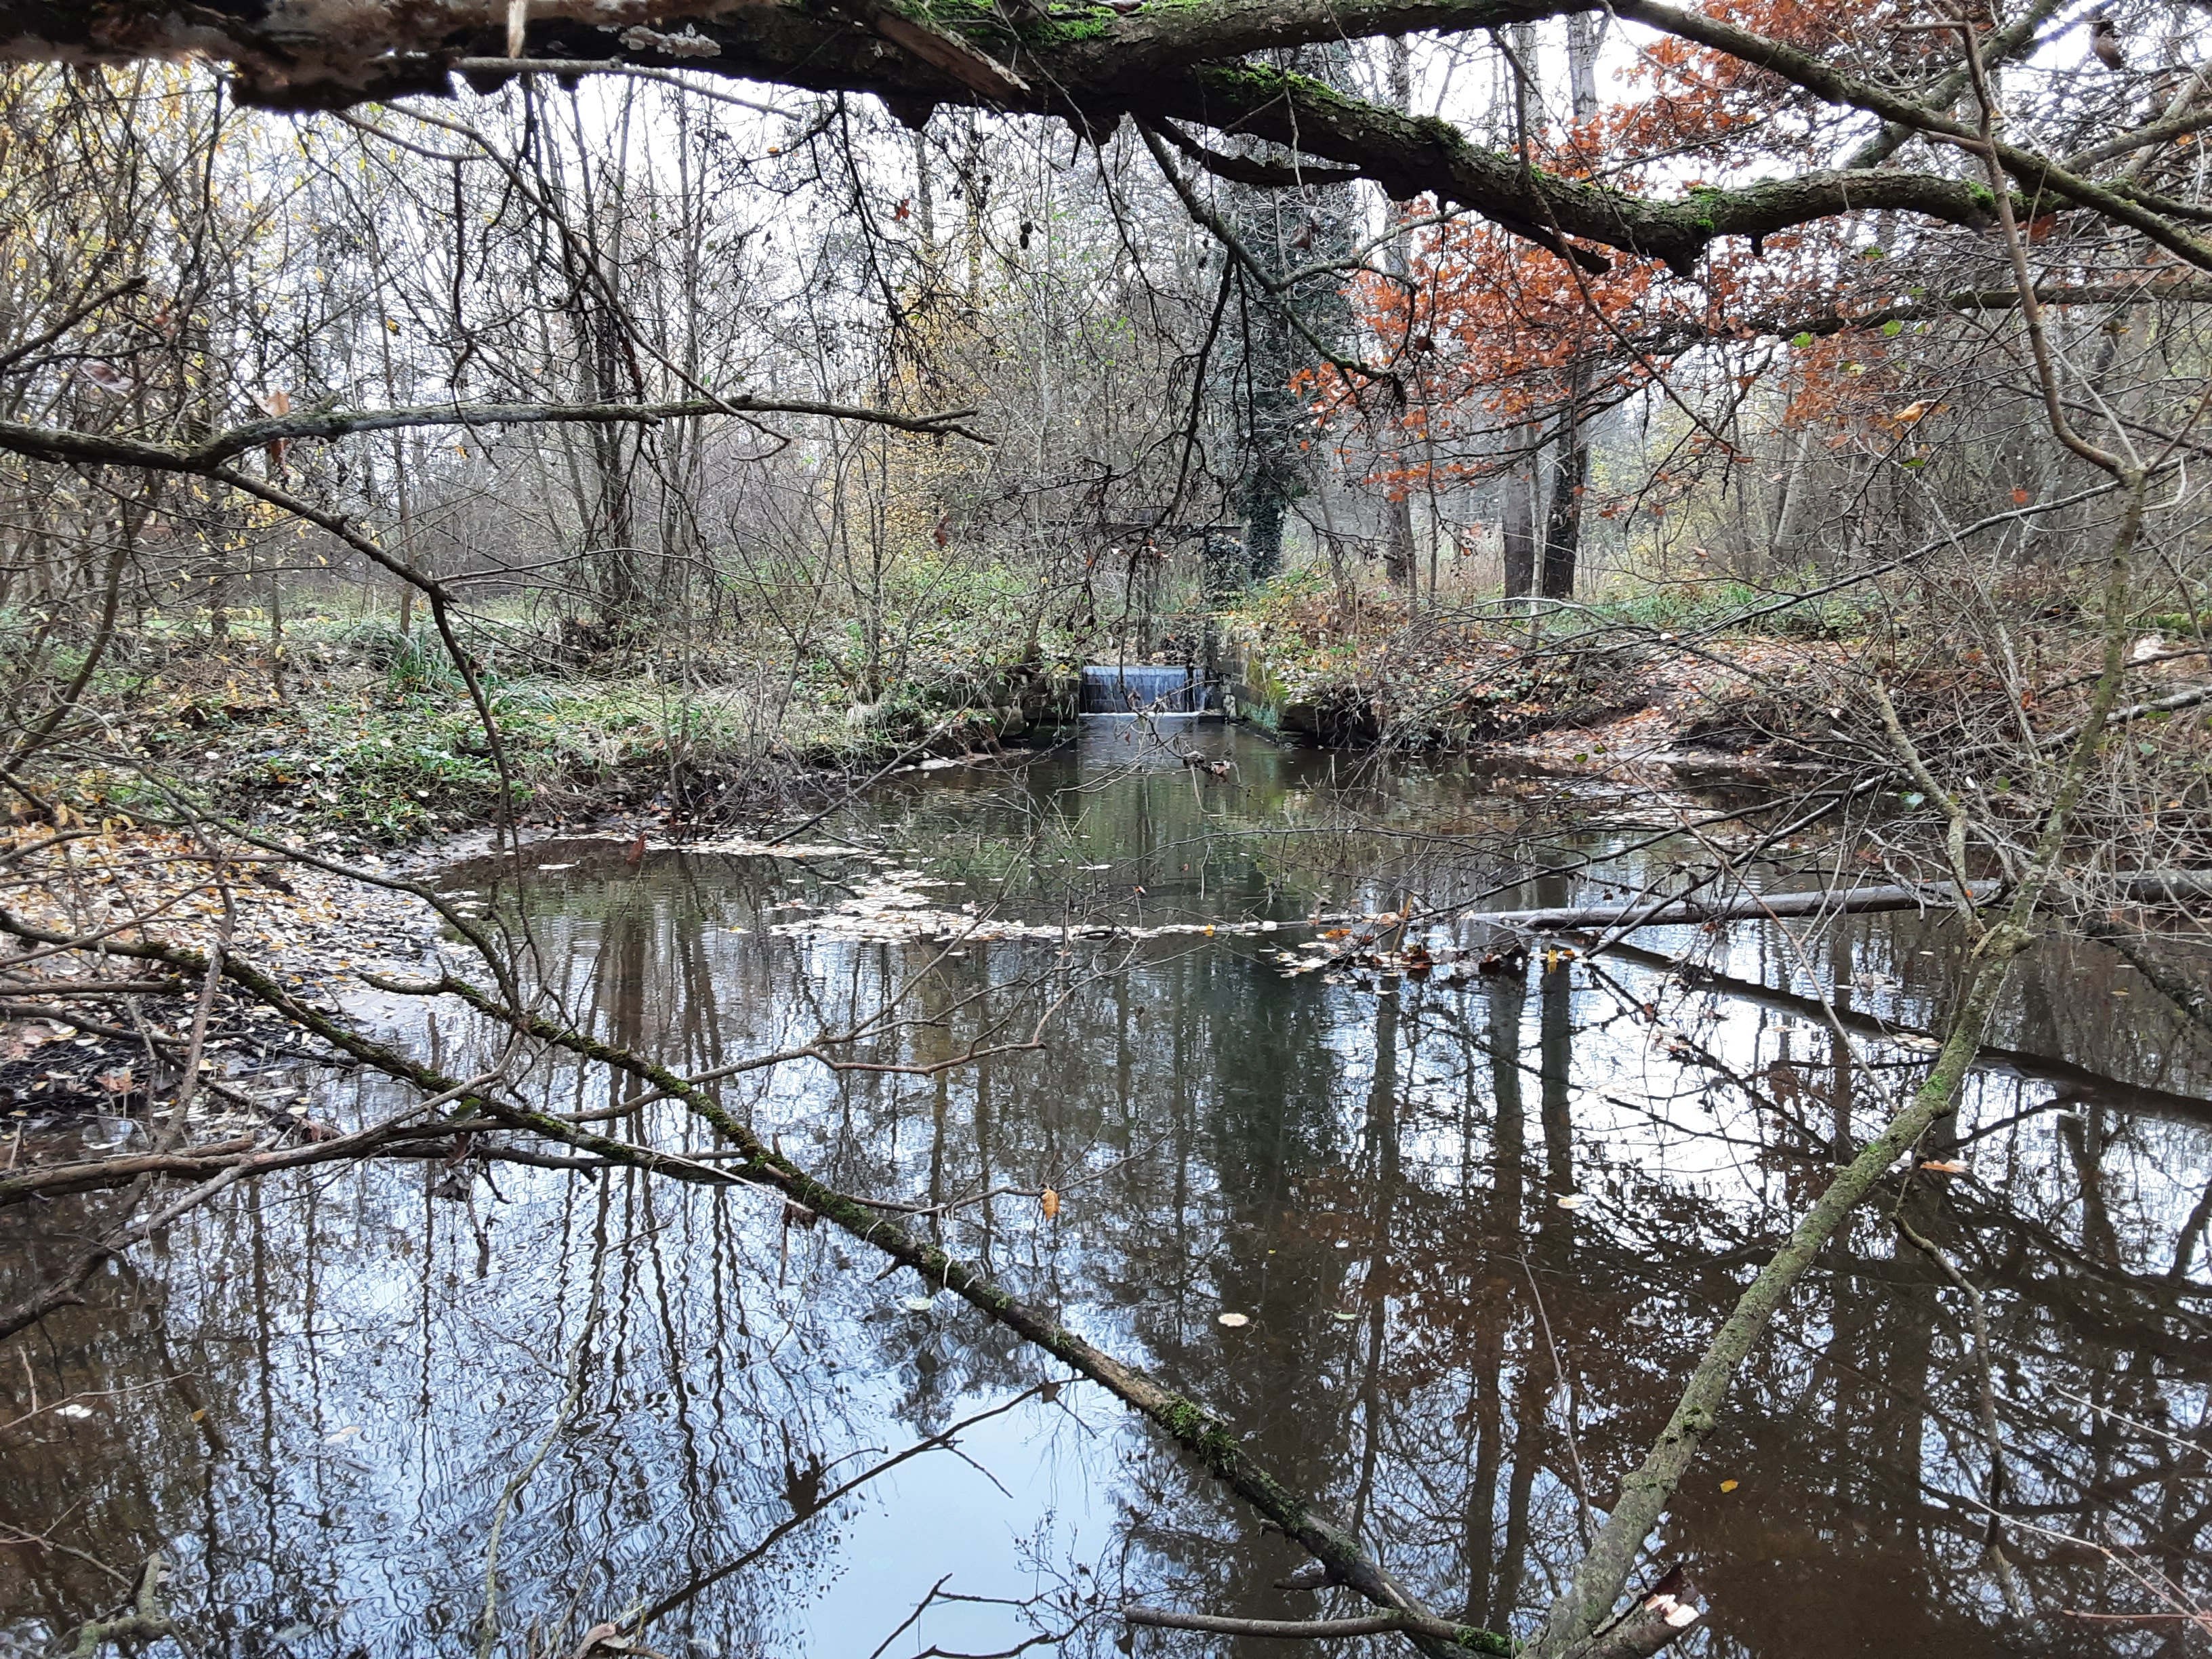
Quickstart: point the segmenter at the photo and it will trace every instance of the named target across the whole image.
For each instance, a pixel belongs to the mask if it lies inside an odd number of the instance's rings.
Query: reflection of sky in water
[[[1077,989],[1042,1052],[924,1079],[784,1069],[733,1079],[724,1096],[836,1185],[915,1203],[1050,1182],[1066,1193],[1057,1227],[1016,1195],[944,1223],[942,1237],[1086,1335],[1218,1406],[1292,1483],[1322,1492],[1448,1610],[1522,1626],[1577,1547],[1565,1419],[1597,1492],[1643,1450],[1721,1309],[1826,1174],[1838,1091],[1833,1037],[1812,1011],[1735,1000],[1625,956],[1510,981],[1369,990],[1274,974],[1258,939],[1152,942],[1128,975]],[[508,1650],[543,1650],[751,1547],[803,1499],[1048,1374],[971,1309],[904,1307],[921,1287],[830,1227],[787,1228],[773,1198],[501,1167],[462,1204],[425,1195],[438,1171],[389,1167],[268,1184],[189,1222],[102,1288],[128,1314],[57,1320],[40,1390],[126,1389],[6,1445],[0,1513],[127,1565],[161,1545],[210,1650],[404,1653],[471,1647],[489,1515],[552,1426],[603,1236],[605,1303],[586,1345],[578,1408],[519,1498],[501,1553]],[[1893,1191],[1869,1206],[1775,1326],[1667,1529],[1697,1561],[1723,1642],[1760,1653],[1995,1651],[1975,1498],[1982,1479],[1955,1300],[1893,1242]],[[2208,1359],[2197,1315],[2160,1285],[2212,1157],[2201,1127],[2000,1068],[1977,1076],[1944,1156],[1971,1173],[1915,1176],[1907,1205],[1989,1283],[2018,1499],[2056,1529],[2131,1540],[2197,1507],[2201,1462],[2133,1486],[2172,1448],[2117,1419],[2195,1432]],[[647,1634],[661,1650],[868,1656],[937,1582],[963,1595],[1020,1599],[1053,1589],[1272,1617],[1320,1605],[1267,1586],[1296,1561],[1097,1389],[1024,1404],[885,1475]],[[1205,731],[1165,734],[1237,768],[1216,780],[1157,750],[1144,787],[1102,779],[1097,745],[1018,787],[968,774],[902,781],[878,806],[884,830],[978,894],[1124,921],[1163,913],[1297,915],[1322,893],[1400,894],[1432,851],[1342,874],[1321,842],[1261,834],[1325,811],[1331,762]],[[563,996],[613,1036],[696,1069],[839,1027],[929,963],[928,947],[775,938],[785,898],[835,901],[841,873],[662,857],[638,873],[589,848],[537,890],[535,927]],[[1843,1012],[1926,1029],[1957,957],[1948,934],[1905,918],[1862,918],[1798,956],[1771,929],[1639,935],[1641,949],[1808,996],[1828,976]],[[2002,1041],[2182,1096],[2202,1090],[2185,1048],[2115,992],[2130,982],[2083,951],[2025,981]],[[1061,962],[1049,945],[978,945],[913,990],[903,1058],[942,1059],[984,1037],[995,1010],[1024,1034],[1036,999],[963,1000]],[[81,1563],[18,1549],[0,1586],[0,1630],[78,1616],[103,1593]],[[2122,1575],[2033,1543],[2024,1569],[2040,1606],[2142,1606]],[[1031,1627],[1005,1606],[941,1607],[887,1652],[1009,1647]],[[1925,1060],[1868,1042],[1844,1074],[1860,1134]],[[605,1072],[552,1064],[525,1089],[564,1110],[608,1103]],[[469,1025],[376,1005],[457,1069],[480,1051]],[[2131,1651],[2136,1633],[2066,1627],[2065,1650]],[[698,1147],[665,1104],[625,1131]],[[349,1119],[396,1098],[372,1085],[332,1105]],[[1466,785],[1436,776],[1404,792],[1447,802]],[[1464,810],[1512,823],[1508,795]]]

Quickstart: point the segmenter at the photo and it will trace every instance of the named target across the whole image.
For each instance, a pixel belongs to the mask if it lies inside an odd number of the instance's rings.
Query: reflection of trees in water
[[[1016,1197],[931,1221],[945,1244],[1225,1412],[1285,1476],[1328,1497],[1424,1593],[1494,1627],[1540,1605],[1580,1546],[1568,1427],[1598,1508],[1663,1421],[1707,1331],[1823,1172],[1859,1093],[1862,1127],[1899,1074],[1847,1065],[1832,1038],[1782,1011],[1680,996],[1669,1012],[1728,1074],[1651,1054],[1647,1027],[1565,962],[1463,991],[1406,984],[1385,997],[1273,977],[1232,949],[1161,945],[1133,971],[1074,998],[1048,1050],[931,1077],[786,1072],[735,1080],[725,1096],[846,1190],[943,1205],[1002,1184],[1066,1191],[1058,1227]],[[1958,1300],[1888,1226],[1897,1207],[1987,1289],[2018,1516],[2191,1581],[2205,1510],[2192,1418],[2210,1357],[2175,1171],[2209,1162],[2201,1130],[2087,1103],[2069,1120],[2039,1110],[2032,1089],[1987,1077],[1944,1147],[1975,1175],[1893,1181],[1778,1318],[1665,1534],[1712,1593],[1717,1639],[1757,1651],[2122,1650],[2137,1635],[2064,1624],[2001,1632],[1975,1507],[1984,1469]],[[33,1524],[78,1504],[118,1559],[186,1538],[186,1577],[213,1580],[207,1618],[328,1626],[340,1601],[349,1638],[402,1646],[475,1605],[484,1524],[500,1486],[539,1434],[583,1294],[590,1188],[554,1175],[503,1171],[466,1206],[425,1198],[422,1181],[375,1170],[241,1194],[185,1223],[144,1266],[143,1316],[61,1319],[43,1386],[129,1388],[128,1404],[0,1472],[0,1508]],[[917,1285],[848,1272],[849,1246],[750,1195],[680,1192],[612,1174],[617,1244],[580,1425],[532,1484],[503,1553],[519,1615],[615,1607],[713,1565],[767,1532],[825,1463],[933,1430],[1039,1374],[1006,1334],[975,1318],[902,1310]],[[705,1069],[850,1024],[913,976],[907,1027],[878,1055],[921,1062],[956,1055],[1036,989],[973,998],[1038,967],[1036,947],[979,946],[930,974],[927,946],[818,946],[766,936],[781,888],[717,865],[672,860],[537,919],[563,1000],[620,1042]],[[1296,1558],[1171,1453],[1127,1435],[1135,1454],[1117,1484],[1130,1578],[1225,1613],[1279,1614],[1297,1604],[1269,1585]],[[714,1643],[783,1639],[842,1560],[825,1524],[686,1610],[675,1628]],[[2146,1600],[2097,1549],[2027,1532],[2014,1548],[2038,1607],[2139,1611]],[[46,1553],[9,1605],[58,1622],[101,1595],[92,1569]],[[592,1066],[562,1063],[528,1087],[572,1110],[621,1112],[637,1093]],[[668,1146],[703,1145],[665,1103],[628,1109],[624,1130]],[[1609,968],[1635,994],[1660,995],[1656,975]],[[441,1045],[471,1052],[481,1034],[443,1022]]]

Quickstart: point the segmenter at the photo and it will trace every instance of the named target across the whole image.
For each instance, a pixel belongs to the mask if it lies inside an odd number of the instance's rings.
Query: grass
[[[526,609],[489,617],[468,636],[524,817],[589,816],[612,806],[720,795],[720,780],[811,766],[863,768],[912,744],[963,747],[1016,728],[1010,705],[1034,722],[1072,695],[1074,670],[1103,643],[1036,612],[1037,596],[1011,572],[923,560],[907,562],[880,593],[873,630],[849,614],[822,621],[799,644],[761,633],[693,643],[667,639],[578,668],[574,647]],[[215,809],[326,842],[393,845],[485,820],[497,803],[501,777],[464,678],[434,632],[298,602],[284,629],[283,696],[272,678],[268,619],[250,607],[229,611],[219,637],[205,612],[154,616],[118,640],[88,693],[116,738],[107,757],[51,761],[40,779],[81,811],[160,812],[164,801],[149,773]],[[1571,720],[1593,694],[1571,665],[1515,662],[1525,627],[1513,619],[1443,623],[1374,586],[1348,595],[1316,563],[1253,587],[1231,611],[1154,617],[1154,629],[1248,644],[1266,701],[1248,712],[1262,720],[1297,704],[1365,708],[1371,693],[1398,714],[1435,722],[1435,741],[1458,741],[1532,719]],[[1741,584],[1715,580],[1649,587],[1600,599],[1571,625],[1547,626],[1547,640],[1610,621],[1681,632],[1723,620],[1764,598]],[[1856,627],[1860,613],[1838,600],[1798,621],[1792,631],[1827,633]],[[37,678],[58,689],[76,666],[59,647],[38,665]],[[24,639],[37,619],[16,616],[12,637]]]
[[[111,740],[44,763],[39,785],[84,815],[164,816],[172,789],[204,809],[239,816],[325,843],[392,846],[486,820],[498,803],[501,775],[464,677],[432,631],[310,611],[287,624],[282,696],[273,676],[267,627],[257,612],[232,611],[227,638],[170,617],[119,639],[88,696],[100,708]],[[858,630],[831,629],[797,666],[728,645],[679,659],[639,654],[598,672],[522,669],[557,657],[555,641],[507,626],[473,637],[477,666],[523,817],[556,819],[684,793],[720,794],[721,781],[759,766],[860,766],[935,733],[956,747],[993,733],[1010,701],[1052,684],[1054,661],[1020,661],[1025,631],[1006,626],[1010,595],[962,592],[957,604],[888,619],[897,630],[896,673],[854,720],[864,641]],[[58,688],[80,661],[54,650],[38,665],[37,680]]]

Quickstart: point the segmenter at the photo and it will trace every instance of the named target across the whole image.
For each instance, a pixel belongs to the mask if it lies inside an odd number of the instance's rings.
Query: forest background
[[[82,806],[143,805],[147,761],[188,755],[193,786],[370,845],[482,818],[499,772],[407,564],[445,586],[450,625],[508,724],[510,780],[554,815],[641,798],[708,813],[780,792],[793,771],[1018,738],[1066,713],[1082,661],[1202,661],[1256,689],[1249,713],[1335,738],[1464,747],[1665,709],[1642,748],[1769,745],[1848,765],[1880,726],[1853,686],[1875,655],[1976,728],[2068,676],[2106,498],[2051,431],[1978,161],[1957,144],[1869,126],[1848,158],[1820,99],[1735,58],[1631,21],[1585,14],[1481,32],[1284,47],[1276,71],[1449,125],[1474,151],[1540,163],[1561,189],[1664,194],[1694,209],[1775,171],[1854,161],[1869,181],[1936,176],[1966,222],[1800,203],[1802,220],[1668,254],[1558,258],[1543,228],[1386,190],[1237,126],[1212,150],[1171,122],[1012,119],[885,98],[730,88],[696,30],[630,75],[475,75],[500,91],[299,117],[246,107],[204,68],[20,69],[7,84],[8,405],[27,427],[206,446],[260,489],[178,476],[129,488],[29,439],[15,446],[5,570],[21,732],[9,770],[65,750]],[[2059,201],[2022,200],[2020,234],[2046,294],[2063,408],[2185,446],[2198,283],[2159,240]],[[2057,155],[2094,155],[2132,192],[2195,167],[2196,55],[2188,13],[2148,11],[2128,69],[2107,68],[2079,18],[2037,11],[2009,29],[2004,118]],[[1886,51],[1888,74],[1956,74],[1945,31],[1882,14],[1842,22],[1790,7],[1747,22],[1829,52]],[[2192,636],[2188,581],[2138,606],[2142,635]],[[1668,641],[1735,633],[1765,645],[1698,654]],[[659,417],[586,422],[581,408],[659,404]],[[2142,119],[2155,140],[2097,142]]]

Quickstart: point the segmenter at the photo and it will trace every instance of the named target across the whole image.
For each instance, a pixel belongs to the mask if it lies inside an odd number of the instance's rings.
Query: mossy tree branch
[[[532,0],[528,52],[571,66],[588,61],[744,78],[824,93],[871,93],[909,112],[953,103],[1062,117],[1095,137],[1127,113],[1273,140],[1372,180],[1398,201],[1433,195],[1549,245],[1559,240],[1656,258],[1686,274],[1718,237],[1763,235],[1846,213],[1902,210],[1973,228],[1990,224],[1993,204],[1986,186],[1913,168],[1844,165],[1734,187],[1654,197],[1544,172],[1517,156],[1480,149],[1447,120],[1412,116],[1249,59],[1253,53],[1322,41],[1420,32],[1464,33],[1591,9],[1571,0],[1155,0],[1125,16],[1103,6],[1015,15],[980,0],[923,0],[856,9],[776,0]],[[274,0],[262,6],[198,8],[188,20],[166,0],[117,0],[96,9],[40,1],[0,5],[0,50],[17,58],[117,61],[189,51],[231,62],[240,96],[273,107],[322,108],[450,88],[454,65],[466,59],[472,84],[499,85],[507,9],[502,0],[428,0],[402,9],[368,0]],[[1870,113],[1887,124],[1878,160],[1894,155],[1887,129],[1954,143],[1974,135],[1951,113],[1954,75],[1917,91],[1881,85],[1815,54],[1716,16],[1647,0],[1614,0],[1615,15],[1756,65],[1821,103]],[[2154,209],[2028,150],[2003,145],[2002,163],[2021,185],[2132,228],[2195,264],[2212,265],[2212,251]],[[2001,30],[1985,49],[1992,62],[2027,48],[2045,7]]]

